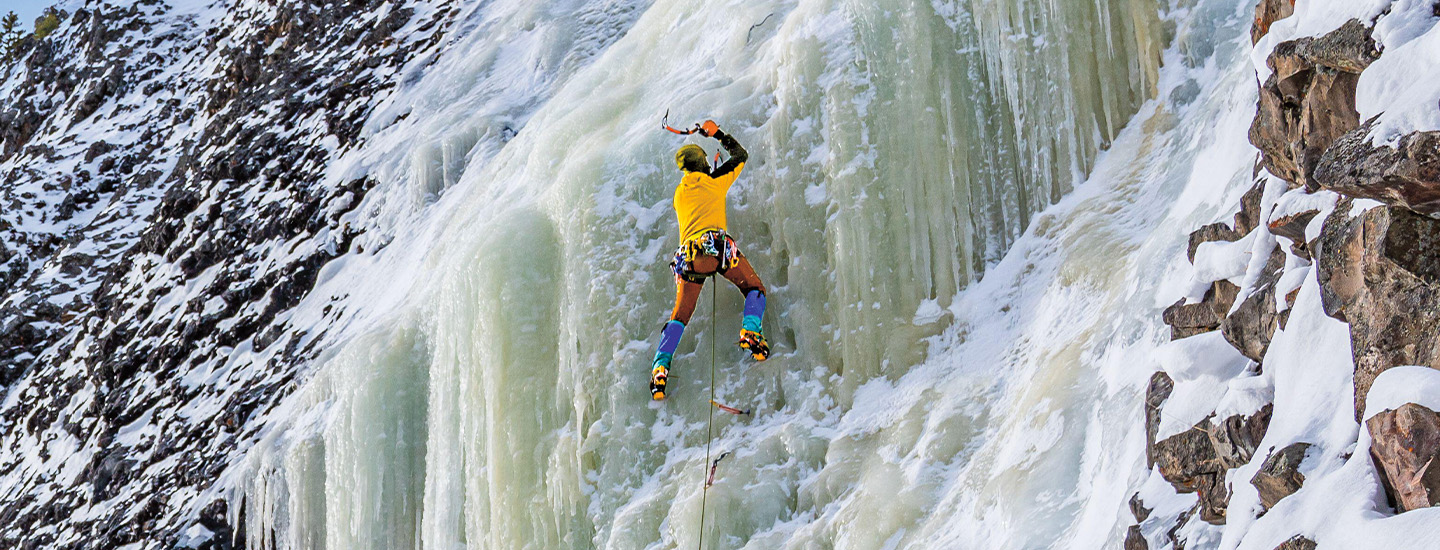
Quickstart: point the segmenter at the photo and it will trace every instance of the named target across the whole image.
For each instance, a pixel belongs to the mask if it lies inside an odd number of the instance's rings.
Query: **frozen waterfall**
[[[440,54],[412,62],[406,81],[368,121],[366,146],[337,160],[333,178],[374,177],[379,183],[348,221],[370,229],[355,245],[365,253],[330,264],[294,321],[335,322],[338,336],[302,386],[264,420],[264,435],[221,480],[256,549],[689,548],[703,538],[707,548],[1093,548],[1118,545],[1126,485],[1144,455],[1138,383],[1153,369],[1145,352],[1163,339],[1154,287],[1182,254],[1186,230],[1204,223],[1248,186],[1253,153],[1243,138],[1254,106],[1244,1],[771,0],[767,1],[501,0],[466,5]],[[713,311],[706,293],[677,356],[670,401],[652,405],[645,390],[649,360],[674,292],[666,261],[677,240],[670,197],[678,177],[670,158],[680,141],[657,127],[666,108],[680,121],[712,116],[739,138],[753,158],[730,197],[730,228],[771,290],[766,325],[776,355],[756,365],[732,346],[742,298],[722,282]],[[716,414],[716,449],[731,451],[709,493],[706,532],[699,532],[710,361],[715,360],[720,400],[757,409],[753,419]],[[353,304],[339,320],[328,317],[332,299]]]

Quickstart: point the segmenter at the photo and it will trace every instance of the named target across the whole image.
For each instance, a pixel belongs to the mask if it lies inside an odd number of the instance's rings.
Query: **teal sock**
[[[762,322],[760,316],[745,315],[742,321],[742,329],[760,334],[763,334],[762,329]]]

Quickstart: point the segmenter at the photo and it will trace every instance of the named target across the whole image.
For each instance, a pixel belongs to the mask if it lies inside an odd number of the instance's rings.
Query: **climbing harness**
[[[687,280],[702,279],[718,274],[722,274],[729,269],[738,266],[741,258],[738,246],[732,237],[720,230],[709,230],[688,239],[679,246],[671,263],[671,267],[676,276]],[[720,264],[714,272],[703,274],[692,273],[691,268],[694,261],[697,256],[712,256],[720,259]]]

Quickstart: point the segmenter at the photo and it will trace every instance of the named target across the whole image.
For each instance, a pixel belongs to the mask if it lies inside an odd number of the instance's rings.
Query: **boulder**
[[[1155,462],[1156,436],[1161,414],[1161,407],[1170,395],[1174,387],[1174,380],[1166,373],[1162,371],[1153,374],[1148,385],[1145,404],[1147,447],[1147,468],[1154,466]],[[1137,516],[1137,521],[1145,519]],[[1132,511],[1134,502],[1132,498]]]
[[[1303,536],[1297,535],[1277,546],[1274,550],[1315,550],[1317,546],[1315,542]]]
[[[1240,209],[1234,216],[1234,227],[1237,234],[1243,236],[1251,232],[1260,225],[1261,203],[1263,197],[1266,180],[1259,177],[1253,184],[1251,188],[1242,195]]]
[[[1273,70],[1282,81],[1292,81],[1293,77],[1305,72],[1330,70],[1356,74],[1360,73],[1378,58],[1380,54],[1367,26],[1358,19],[1351,19],[1336,29],[1320,37],[1306,37],[1277,44],[1267,60],[1267,66]]]
[[[1269,404],[1252,416],[1232,416],[1217,424],[1209,417],[1190,429],[1158,442],[1151,447],[1154,463],[1165,480],[1181,493],[1199,493],[1197,512],[1202,520],[1212,524],[1223,525],[1225,521],[1230,492],[1226,482],[1228,470],[1247,463],[1253,456],[1256,447],[1266,432],[1273,409]]]
[[[1342,200],[1328,219],[1316,245],[1316,268],[1323,306],[1327,314],[1348,323],[1355,363],[1355,417],[1358,422],[1365,405],[1365,396],[1379,372],[1398,365],[1419,365],[1440,368],[1440,309],[1440,222],[1402,208],[1376,207],[1351,217],[1351,200]]]
[[[1148,543],[1144,537],[1138,525],[1133,525],[1128,528],[1123,546],[1124,550],[1149,550]]]
[[[1391,503],[1401,512],[1430,507],[1440,503],[1440,414],[1420,405],[1412,403],[1374,415],[1365,423],[1373,441],[1370,453]]]
[[[1251,484],[1256,487],[1263,505],[1267,510],[1271,508],[1280,500],[1299,490],[1304,481],[1304,476],[1298,470],[1310,445],[1302,442],[1297,442],[1271,454],[1265,460],[1259,470],[1251,479]]]
[[[1266,62],[1273,73],[1261,87],[1257,113],[1249,132],[1250,141],[1262,152],[1261,163],[1271,174],[1312,190],[1319,188],[1312,179],[1315,168],[1326,149],[1342,136],[1360,126],[1359,115],[1355,108],[1355,91],[1360,72],[1378,57],[1369,29],[1357,20],[1352,20],[1322,37],[1307,37],[1277,45]]]
[[[1129,508],[1137,522],[1142,522],[1148,519],[1153,510],[1145,506],[1143,502],[1140,498],[1138,491],[1132,495],[1129,501]]]
[[[1172,340],[1179,339],[1219,329],[1222,321],[1235,301],[1239,291],[1238,287],[1225,279],[1213,283],[1200,302],[1187,305],[1183,298],[1165,309],[1163,313],[1163,321],[1172,328]]]
[[[1208,419],[1195,427],[1160,441],[1154,445],[1154,453],[1155,463],[1163,477],[1180,493],[1193,493],[1201,489],[1202,483],[1200,478],[1213,475],[1224,470],[1213,448],[1206,430]]]
[[[1261,362],[1279,322],[1275,296],[1277,283],[1283,272],[1285,261],[1285,253],[1277,246],[1271,253],[1253,290],[1232,313],[1222,319],[1220,323],[1220,328],[1226,340],[1246,357],[1257,362]]]
[[[1260,0],[1256,7],[1255,17],[1251,31],[1252,44],[1257,43],[1263,36],[1267,34],[1270,27],[1274,22],[1292,15],[1294,10],[1294,0]]]
[[[1312,259],[1308,247],[1308,243],[1306,239],[1306,230],[1309,224],[1320,212],[1314,209],[1279,217],[1269,223],[1269,230],[1274,235],[1285,238],[1291,241],[1291,252],[1297,256],[1308,260]]]
[[[1190,262],[1194,262],[1196,252],[1200,244],[1217,241],[1234,242],[1244,235],[1231,227],[1231,226],[1222,222],[1218,222],[1201,227],[1201,228],[1189,234],[1187,256]]]
[[[1319,186],[1352,197],[1373,199],[1435,218],[1440,218],[1440,132],[1416,132],[1403,136],[1394,145],[1370,143],[1370,131],[1374,123],[1373,119],[1367,124],[1344,135],[1325,151],[1315,168],[1315,180]]]
[[[1250,462],[1266,432],[1273,413],[1273,405],[1267,404],[1254,414],[1249,416],[1233,415],[1218,424],[1211,424],[1207,432],[1219,463],[1226,468],[1236,468]]]

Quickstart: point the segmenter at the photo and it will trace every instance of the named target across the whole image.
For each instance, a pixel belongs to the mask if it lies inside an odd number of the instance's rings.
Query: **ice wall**
[[[1154,306],[1133,293],[1132,251],[1181,243],[1178,229],[1147,245],[1165,202],[1181,189],[1201,135],[1171,135],[1182,122],[1178,106],[1152,106],[1120,133],[1148,97],[1199,84],[1182,75],[1161,86],[1162,5],[1140,0],[1082,2],[996,1],[538,2],[514,0],[464,6],[445,50],[406,69],[413,74],[367,125],[368,147],[342,156],[334,177],[374,176],[381,182],[350,221],[372,228],[355,245],[366,252],[333,264],[295,318],[317,319],[329,300],[346,300],[358,311],[305,387],[264,419],[267,434],[223,479],[254,548],[667,548],[697,543],[711,342],[719,342],[717,390],[721,400],[757,409],[754,419],[717,416],[716,448],[731,451],[710,494],[706,546],[718,548],[1032,547],[1057,545],[1089,501],[1074,463],[1087,444],[1125,444],[1126,431],[1087,441],[1087,398],[1101,391],[1082,369],[1115,314]],[[672,400],[651,405],[645,391],[650,355],[674,294],[666,263],[677,239],[670,199],[678,175],[669,159],[680,141],[656,127],[666,108],[681,121],[713,116],[746,145],[753,158],[731,196],[731,229],[771,290],[766,328],[777,353],[765,364],[750,364],[731,344],[739,322],[740,295],[722,285],[713,308],[707,292],[677,357]],[[1106,181],[1040,219],[1031,218],[1086,179],[1101,148],[1113,144]],[[1182,42],[1213,47],[1215,28],[1180,21]],[[1198,123],[1232,105],[1221,95],[1185,121]],[[1239,13],[1230,2],[1206,23]],[[985,268],[993,275],[966,290]]]

